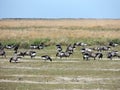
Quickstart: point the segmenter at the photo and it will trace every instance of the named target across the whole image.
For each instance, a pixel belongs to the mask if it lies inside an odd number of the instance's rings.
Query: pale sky
[[[0,18],[111,18],[120,19],[120,0],[0,0]]]

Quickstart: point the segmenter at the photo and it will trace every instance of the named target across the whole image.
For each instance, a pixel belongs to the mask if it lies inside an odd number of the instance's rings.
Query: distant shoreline
[[[120,20],[120,18],[0,18],[0,20]]]

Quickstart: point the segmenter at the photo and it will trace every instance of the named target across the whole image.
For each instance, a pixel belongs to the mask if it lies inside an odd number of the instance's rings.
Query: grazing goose
[[[92,49],[90,48],[82,48],[81,51],[81,53],[88,52],[92,52]]]
[[[51,57],[47,55],[44,55],[40,57],[42,58],[42,59],[46,61],[47,60],[48,60],[52,61]]]
[[[98,59],[102,59],[103,58],[103,54],[101,52],[97,52],[96,55],[96,56]]]
[[[14,47],[14,45],[13,44],[9,44],[4,47],[7,49],[13,49]]]
[[[95,53],[91,52],[87,52],[89,51],[82,53],[83,54],[83,58],[84,60],[88,60],[91,56],[92,59],[93,57],[95,61],[97,55]]]
[[[27,51],[23,54],[26,55],[30,56],[32,58],[36,56],[36,52],[34,51]]]
[[[6,51],[5,53],[4,49],[0,49],[0,55],[6,57]]]
[[[16,62],[22,57],[18,56],[17,55],[16,53],[14,56],[10,58],[9,62],[11,63],[12,61]]]
[[[66,52],[70,52],[68,53],[73,54],[75,48],[74,43],[72,46],[71,44],[67,46]]]
[[[76,46],[80,46],[84,47],[88,45],[87,44],[82,42],[78,42],[74,43]]]
[[[62,48],[60,44],[57,44],[56,47],[58,52],[61,52],[62,50]]]
[[[120,55],[118,51],[110,51],[112,52],[108,52],[107,57],[108,58],[112,60],[113,57],[117,57],[120,58]]]
[[[18,49],[20,45],[18,44],[17,43],[14,47],[15,54],[16,52],[17,54]]]
[[[87,51],[82,53],[83,57],[84,60],[88,60],[90,58],[94,58],[95,61],[97,59],[95,58],[102,59],[103,58],[103,54],[100,52],[95,53],[93,52],[89,52]]]
[[[14,53],[18,55],[16,56],[23,56],[24,58],[25,52],[18,51],[17,53]]]
[[[30,49],[43,49],[45,47],[44,43],[40,43],[39,45],[32,44],[30,45]]]
[[[115,47],[119,45],[118,44],[113,42],[109,42],[109,46]]]
[[[72,54],[69,52],[65,52],[61,51],[63,52],[58,52],[56,53],[56,57],[60,57],[60,58],[64,57],[68,57]]]
[[[40,43],[38,46],[38,49],[43,49],[45,47],[44,43]]]
[[[38,46],[33,44],[31,44],[30,47],[30,49],[38,49]]]

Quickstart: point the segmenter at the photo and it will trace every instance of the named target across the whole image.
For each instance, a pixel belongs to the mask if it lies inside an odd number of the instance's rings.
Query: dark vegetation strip
[[[58,39],[44,38],[36,38],[32,39],[24,40],[20,38],[18,39],[19,38],[14,38],[13,40],[13,38],[6,40],[8,39],[4,40],[1,40],[0,38],[0,42],[2,45],[6,45],[19,44],[20,46],[20,48],[27,48],[25,49],[29,48],[29,47],[31,44],[38,45],[41,43],[44,43],[46,46],[55,45],[59,43],[63,46],[64,46],[68,45],[72,43],[72,44],[76,42],[83,42],[88,44],[89,45],[106,45],[110,42],[111,42],[115,43],[120,44],[120,39],[119,38],[111,39],[110,38],[106,39],[105,39],[101,37],[102,38],[66,38],[69,40],[65,41],[61,41],[60,43]]]

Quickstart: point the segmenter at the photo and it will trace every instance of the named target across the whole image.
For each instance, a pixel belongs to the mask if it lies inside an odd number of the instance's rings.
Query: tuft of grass
[[[35,45],[39,45],[41,43],[46,43],[50,42],[50,39],[48,38],[42,38],[44,39],[40,38],[35,38],[37,39],[33,39],[30,43],[34,44]]]

